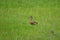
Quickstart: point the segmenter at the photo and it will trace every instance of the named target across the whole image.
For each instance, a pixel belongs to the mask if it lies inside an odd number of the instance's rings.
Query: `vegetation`
[[[0,0],[0,40],[60,40],[60,0]],[[33,16],[35,21],[36,19],[38,22],[38,24],[36,25],[30,25],[29,22],[30,16]],[[53,36],[51,36],[51,30],[53,30],[55,35]]]

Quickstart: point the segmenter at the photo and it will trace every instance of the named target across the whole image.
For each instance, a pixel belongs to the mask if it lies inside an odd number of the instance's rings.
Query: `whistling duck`
[[[34,21],[32,16],[30,16],[30,24],[33,25],[38,24],[38,22]]]

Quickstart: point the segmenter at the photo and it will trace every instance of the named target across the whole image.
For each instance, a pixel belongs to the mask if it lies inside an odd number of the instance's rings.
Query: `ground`
[[[0,0],[0,40],[60,40],[60,0]],[[34,18],[34,20],[38,21],[39,24],[35,25],[31,25],[29,24],[29,20],[30,16],[33,16]],[[51,30],[53,30],[55,34],[53,37],[51,34]]]

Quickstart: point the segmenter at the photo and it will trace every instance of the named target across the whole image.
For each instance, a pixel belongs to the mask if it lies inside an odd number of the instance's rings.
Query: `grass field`
[[[0,40],[60,40],[60,0],[0,0]],[[29,23],[29,19],[31,15],[33,16],[35,20],[37,20],[39,24],[35,25],[30,25]],[[51,36],[51,32],[49,31],[53,30],[55,34],[54,36]]]

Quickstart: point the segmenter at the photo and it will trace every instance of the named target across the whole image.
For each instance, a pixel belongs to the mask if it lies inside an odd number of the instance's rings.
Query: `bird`
[[[37,22],[34,20],[33,21],[33,16],[30,16],[30,23],[31,25],[35,25],[39,23]]]

